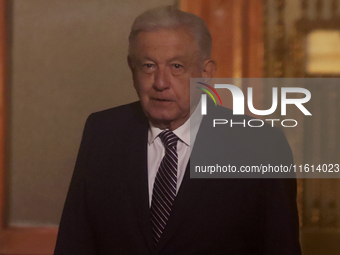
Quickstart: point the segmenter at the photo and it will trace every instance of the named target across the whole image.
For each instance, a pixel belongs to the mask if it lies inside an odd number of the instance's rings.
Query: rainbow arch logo
[[[217,97],[219,101],[221,106],[222,106],[222,102],[220,97],[216,90],[211,86],[205,83],[201,82],[197,82],[197,83],[205,86],[212,91],[213,91],[213,92]],[[204,88],[200,87],[195,87],[199,89],[200,89],[210,96],[213,101],[214,101],[215,105],[216,107],[217,105],[216,101],[212,93],[208,90]]]

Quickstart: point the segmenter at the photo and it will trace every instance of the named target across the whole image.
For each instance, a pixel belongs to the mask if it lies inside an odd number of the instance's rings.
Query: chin
[[[150,119],[154,120],[155,122],[162,123],[169,123],[175,120],[176,118],[172,116],[156,115],[150,115]]]
[[[175,114],[169,113],[162,111],[160,112],[154,111],[146,113],[146,114],[149,120],[156,123],[169,123],[175,120],[177,116]]]

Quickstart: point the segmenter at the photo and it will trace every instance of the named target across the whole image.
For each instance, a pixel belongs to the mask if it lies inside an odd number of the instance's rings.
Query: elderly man
[[[195,15],[183,12],[173,7],[163,7],[147,11],[137,17],[132,27],[129,42],[128,63],[133,75],[134,86],[141,101],[92,114],[87,120],[77,161],[61,220],[55,255],[134,254],[249,254],[291,255],[300,254],[297,213],[295,200],[296,192],[295,180],[221,179],[190,179],[188,163],[194,141],[190,139],[190,123],[195,126],[191,128],[191,137],[199,137],[199,127],[203,120],[197,106],[190,102],[190,78],[211,78],[217,66],[211,58],[211,37],[204,21]],[[270,131],[258,137],[265,146],[273,136]],[[291,153],[283,136],[280,141],[286,145],[285,157],[291,160]],[[247,152],[252,145],[239,144],[238,148]],[[258,158],[258,153],[248,152],[247,159]],[[228,154],[232,155],[233,144],[226,144]],[[273,155],[268,151],[268,158]]]

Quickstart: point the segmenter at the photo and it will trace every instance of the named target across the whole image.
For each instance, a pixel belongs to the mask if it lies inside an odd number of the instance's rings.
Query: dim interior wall
[[[113,1],[71,0],[48,1],[44,0],[12,0],[11,5],[10,75],[9,94],[9,121],[7,166],[9,182],[8,195],[8,216],[10,225],[55,225],[59,223],[62,209],[73,170],[85,120],[90,113],[137,100],[126,59],[128,46],[128,34],[134,18],[144,10],[161,5],[174,4],[175,0],[117,0]]]

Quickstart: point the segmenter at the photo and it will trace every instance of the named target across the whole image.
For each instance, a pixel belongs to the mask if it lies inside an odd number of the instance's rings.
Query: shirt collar
[[[196,107],[195,111],[192,114],[188,120],[182,125],[173,131],[173,133],[177,135],[178,138],[188,146],[192,146],[194,142],[190,140],[190,132],[192,132],[192,138],[196,136],[202,119],[202,115],[200,113],[200,108],[201,103],[199,103]],[[149,145],[151,145],[157,137],[163,130],[154,126],[150,121],[150,126],[149,130],[148,141]],[[192,127],[191,129],[190,131],[190,127]]]

